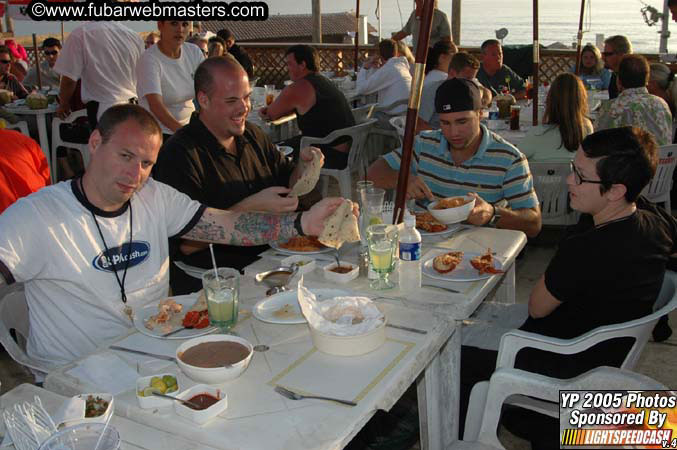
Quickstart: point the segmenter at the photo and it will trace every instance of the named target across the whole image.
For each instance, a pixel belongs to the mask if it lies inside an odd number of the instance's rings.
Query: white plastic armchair
[[[398,134],[401,142],[404,136],[406,123],[406,116],[396,116],[398,117],[394,117],[389,120],[390,124],[394,127]]]
[[[641,193],[652,203],[663,203],[667,212],[671,214],[671,204],[670,193],[672,186],[673,173],[677,164],[677,144],[672,144],[659,147],[659,159],[655,174],[651,181]]]
[[[29,334],[29,324],[28,307],[26,302],[23,284],[18,283],[0,288],[0,342],[12,359],[18,363],[45,375],[50,369],[26,354],[25,347]],[[10,332],[11,329],[15,330],[16,342]]]
[[[364,154],[364,148],[367,136],[375,123],[377,119],[370,119],[365,122],[346,128],[335,130],[324,138],[304,137],[301,140],[300,147],[304,148],[308,146],[319,144],[329,144],[342,137],[349,136],[351,139],[347,166],[342,170],[322,168],[321,175],[325,176],[322,180],[322,196],[326,198],[327,192],[327,184],[326,176],[330,176],[338,180],[341,196],[345,198],[351,198],[352,191],[351,170],[357,170],[361,175],[366,169],[366,158]]]
[[[569,162],[529,162],[530,170],[532,175],[535,191],[539,200],[542,217],[542,223],[545,225],[571,225],[577,223],[579,218],[579,213],[570,209],[568,205],[568,189],[566,180],[571,171]]]
[[[373,113],[378,103],[372,103],[361,106],[352,109],[352,113],[356,124],[360,124],[365,122],[366,120],[371,119]]]
[[[504,334],[500,342],[496,366],[497,370],[503,368],[514,368],[515,359],[518,352],[525,348],[533,348],[554,353],[570,355],[582,352],[601,342],[623,337],[634,337],[634,342],[620,367],[629,370],[633,369],[658,319],[677,308],[677,272],[666,271],[662,287],[654,306],[654,312],[642,318],[622,323],[602,326],[573,339],[559,339],[519,330],[512,330]],[[476,384],[472,390],[464,434],[464,438],[474,439],[479,431],[478,424],[488,387],[485,382]],[[533,410],[554,417],[558,417],[558,405],[524,396],[518,396],[508,400],[510,404]]]
[[[454,450],[465,449],[504,449],[497,436],[497,431],[503,404],[512,397],[516,395],[524,395],[550,403],[559,404],[559,390],[625,390],[629,389],[646,390],[663,390],[667,389],[664,385],[646,376],[625,370],[603,366],[592,370],[570,380],[560,380],[512,368],[500,368],[496,370],[489,381],[481,383],[484,388],[485,396],[481,399],[475,398],[475,402],[482,401],[477,405],[472,405],[473,398],[470,405],[480,409],[475,424],[477,431],[472,436],[468,436],[468,424],[464,435],[464,440],[455,442],[450,448]],[[466,424],[471,421],[470,410]]]
[[[81,117],[87,117],[87,112],[85,108],[71,113],[67,118],[63,120],[56,117],[52,120],[52,146],[51,159],[52,181],[54,182],[58,181],[57,151],[58,147],[64,147],[76,149],[81,153],[84,167],[87,167],[90,157],[88,144],[77,143],[64,141],[61,136],[60,129],[60,125],[66,123],[71,123]]]

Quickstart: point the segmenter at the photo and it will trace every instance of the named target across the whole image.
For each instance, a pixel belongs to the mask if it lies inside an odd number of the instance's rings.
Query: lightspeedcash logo
[[[122,2],[110,1],[82,2],[34,0],[28,3],[24,12],[32,19],[36,21],[80,21],[84,20],[95,21],[103,20],[138,21],[163,20],[235,20],[262,21],[268,18],[268,5],[264,2],[205,2],[198,0],[187,2],[165,2],[157,0],[152,0],[145,2]]]

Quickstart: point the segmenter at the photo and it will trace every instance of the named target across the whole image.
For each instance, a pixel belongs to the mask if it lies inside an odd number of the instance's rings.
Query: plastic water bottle
[[[494,101],[491,105],[488,115],[488,128],[491,130],[499,130],[499,110],[496,102]]]
[[[404,217],[404,230],[399,233],[399,284],[401,292],[413,292],[421,287],[421,236],[415,227],[416,222],[415,217],[407,210]]]

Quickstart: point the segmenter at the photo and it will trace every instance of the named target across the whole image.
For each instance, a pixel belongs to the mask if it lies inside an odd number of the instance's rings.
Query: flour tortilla
[[[325,220],[323,231],[318,238],[321,243],[329,247],[338,248],[345,242],[354,242],[360,240],[359,228],[357,218],[353,213],[353,203],[349,200],[344,200],[344,202],[336,209],[334,213]]]
[[[288,195],[289,197],[294,196],[301,196],[309,193],[313,190],[319,179],[322,166],[321,163],[321,151],[317,148],[313,153],[313,159],[310,161],[304,161],[305,167],[306,165],[304,172],[294,185]]]

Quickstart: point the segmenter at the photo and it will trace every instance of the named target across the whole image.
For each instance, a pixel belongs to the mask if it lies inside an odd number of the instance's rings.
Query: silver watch
[[[497,210],[496,206],[492,204],[493,209],[493,213],[492,217],[488,223],[487,222],[487,226],[495,227],[498,221],[500,220],[501,216],[500,212]]]

